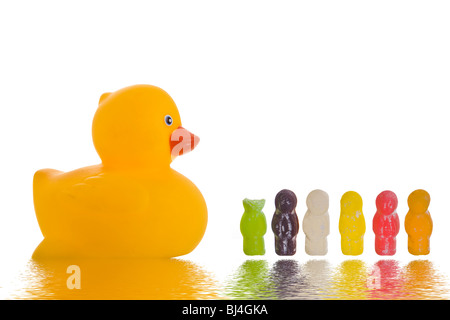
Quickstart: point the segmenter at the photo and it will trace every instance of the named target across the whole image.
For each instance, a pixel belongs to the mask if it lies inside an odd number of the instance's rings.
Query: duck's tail
[[[38,219],[38,223],[40,224],[41,230],[44,235],[44,232],[40,223],[43,215],[46,212],[44,204],[45,204],[45,201],[51,193],[51,182],[53,177],[62,173],[62,172],[57,170],[51,169],[43,169],[38,171],[34,174],[33,183],[33,199],[36,216]]]
[[[34,192],[35,197],[37,192],[38,194],[48,183],[51,177],[62,173],[63,172],[57,170],[51,169],[42,169],[37,171],[34,175],[33,180],[33,192]]]

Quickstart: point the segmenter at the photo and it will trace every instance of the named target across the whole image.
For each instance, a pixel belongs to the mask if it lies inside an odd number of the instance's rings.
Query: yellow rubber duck
[[[100,98],[99,105],[93,120],[92,131],[94,145],[103,163],[68,172],[46,169],[35,172],[33,184],[34,202],[37,219],[44,238],[33,254],[33,258],[60,257],[122,257],[167,258],[187,254],[197,246],[203,237],[207,223],[207,206],[201,193],[191,181],[170,167],[171,161],[176,157],[192,150],[199,142],[199,138],[182,127],[179,112],[172,98],[160,88],[149,85],[135,85],[110,93],[103,94]]]

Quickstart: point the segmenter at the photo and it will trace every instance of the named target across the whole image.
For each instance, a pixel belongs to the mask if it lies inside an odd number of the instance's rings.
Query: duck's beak
[[[170,139],[170,144],[171,154],[172,160],[178,156],[187,153],[191,151],[198,145],[200,138],[187,130],[180,126],[172,132]]]

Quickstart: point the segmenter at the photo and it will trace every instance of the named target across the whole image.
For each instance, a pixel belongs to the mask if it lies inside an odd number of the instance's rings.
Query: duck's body
[[[51,169],[38,170],[34,177],[34,203],[38,222],[45,239],[35,251],[34,257],[142,257],[159,258],[179,256],[191,252],[198,244],[202,238],[206,228],[207,218],[207,210],[205,201],[200,191],[191,181],[170,167],[170,162],[158,159],[143,166],[139,161],[133,164],[129,158],[123,161],[109,161],[109,158],[101,164],[82,168],[66,173]]]

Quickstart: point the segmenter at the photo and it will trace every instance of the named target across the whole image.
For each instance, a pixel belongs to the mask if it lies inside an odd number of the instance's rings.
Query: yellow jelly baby
[[[363,203],[360,195],[352,190],[344,194],[341,199],[341,210],[339,222],[339,231],[341,235],[341,249],[343,254],[348,255],[359,255],[363,253],[364,245],[364,235],[366,230],[365,219],[362,210]]]
[[[183,255],[192,251],[201,241],[207,225],[207,207],[202,194],[191,181],[170,167],[171,162],[176,156],[189,152],[198,144],[199,139],[182,127],[179,112],[174,102],[168,94],[158,87],[147,85],[136,85],[102,95],[93,121],[92,132],[94,144],[102,163],[68,172],[46,169],[35,172],[33,186],[35,211],[44,239],[32,255],[36,258],[47,257],[132,257],[165,258]]]

